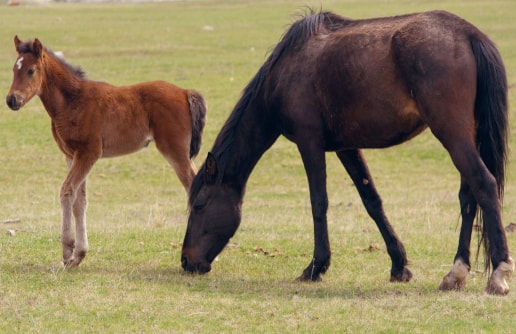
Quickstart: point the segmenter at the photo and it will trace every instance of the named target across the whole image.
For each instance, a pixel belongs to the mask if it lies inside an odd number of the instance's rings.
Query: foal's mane
[[[77,77],[83,79],[87,77],[85,73],[80,66],[76,66],[71,64],[67,62],[64,58],[57,55],[49,48],[45,47],[46,53],[61,64],[73,75]],[[17,47],[17,51],[20,53],[34,53],[34,50],[32,49],[33,41],[29,41],[21,43]]]
[[[242,117],[248,106],[255,101],[270,73],[280,58],[288,53],[296,50],[307,42],[313,36],[325,32],[331,32],[341,28],[351,21],[331,12],[316,12],[309,8],[307,13],[291,25],[289,29],[285,32],[280,41],[274,48],[269,56],[257,73],[244,89],[242,95],[225,123],[214,144],[211,153],[217,160],[218,178],[216,183],[221,183],[228,158],[231,154],[230,149],[234,141],[234,135]],[[196,197],[204,182],[205,162],[201,167],[191,186],[189,197],[189,206],[192,206],[192,200]]]

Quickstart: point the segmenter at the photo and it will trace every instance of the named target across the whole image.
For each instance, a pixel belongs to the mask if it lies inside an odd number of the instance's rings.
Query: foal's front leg
[[[97,159],[93,156],[81,156],[77,153],[73,159],[66,158],[69,168],[69,172],[61,188],[62,224],[61,238],[63,263],[68,268],[75,267],[79,265],[86,255],[88,248],[88,244],[85,217],[85,213],[87,204],[86,195],[86,178],[94,163]],[[75,241],[71,224],[72,216],[72,212],[75,218],[76,226],[77,244]]]

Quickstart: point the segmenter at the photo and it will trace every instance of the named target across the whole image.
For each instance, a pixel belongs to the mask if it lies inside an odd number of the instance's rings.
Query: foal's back
[[[99,129],[102,140],[103,153],[101,157],[112,157],[132,153],[146,146],[158,136],[167,136],[169,141],[176,140],[188,146],[190,141],[191,133],[191,118],[188,99],[188,91],[164,81],[157,81],[140,83],[128,86],[115,86],[101,82],[87,81],[84,99],[90,101],[85,106],[90,106],[84,113],[90,112],[98,115],[91,118],[95,121],[90,123],[93,129]]]

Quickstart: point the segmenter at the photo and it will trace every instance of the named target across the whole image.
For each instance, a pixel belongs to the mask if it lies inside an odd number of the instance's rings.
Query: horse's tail
[[[190,158],[195,157],[199,152],[201,145],[202,139],[202,135],[206,121],[206,114],[207,108],[206,103],[202,95],[196,91],[192,90],[188,90],[187,93],[192,122],[192,133],[190,145]]]
[[[477,65],[477,91],[475,103],[475,116],[477,123],[476,145],[482,160],[497,182],[500,204],[503,200],[505,177],[505,171],[508,155],[508,110],[507,91],[508,87],[505,69],[501,56],[493,42],[483,34],[473,36],[470,40],[471,46]],[[482,214],[479,214],[479,222],[482,227],[482,234],[481,238],[484,248],[486,270],[490,269],[490,249],[486,226],[482,222]]]

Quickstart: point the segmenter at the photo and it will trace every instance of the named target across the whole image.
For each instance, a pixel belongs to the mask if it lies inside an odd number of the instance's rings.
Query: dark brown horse
[[[189,201],[190,213],[182,251],[182,266],[186,271],[204,273],[211,270],[211,263],[234,234],[240,223],[242,202],[248,177],[264,152],[282,135],[297,144],[307,174],[313,215],[315,247],[312,260],[298,279],[317,281],[330,265],[330,250],[326,216],[328,205],[326,186],[325,151],[334,151],[351,177],[369,214],[380,230],[392,261],[390,281],[408,281],[412,278],[404,248],[385,215],[380,198],[361,152],[362,148],[384,148],[407,141],[428,127],[448,151],[461,176],[461,184],[459,194],[462,222],[458,248],[453,267],[440,286],[442,290],[463,288],[470,266],[470,241],[474,219],[479,209],[484,223],[485,248],[494,269],[486,290],[493,294],[506,294],[509,290],[506,279],[514,270],[501,220],[501,197],[503,193],[507,138],[507,82],[503,63],[495,46],[482,32],[457,16],[440,10],[396,17],[361,20],[347,19],[329,12],[312,13],[292,25],[248,86],[223,127],[191,188]]]
[[[142,83],[130,86],[116,87],[106,83],[87,80],[81,70],[73,67],[45,48],[39,40],[23,42],[16,36],[14,41],[18,56],[13,69],[14,78],[5,102],[12,110],[19,110],[35,95],[39,96],[50,117],[53,137],[66,158],[69,170],[60,192],[62,211],[62,233],[63,261],[67,267],[77,266],[84,258],[88,249],[85,215],[87,202],[86,193],[87,176],[94,164],[99,158],[119,156],[137,151],[155,140],[157,148],[174,169],[187,193],[197,172],[191,159],[197,154],[200,148],[202,132],[205,124],[206,106],[203,97],[193,90],[186,90],[162,81]],[[76,241],[74,238],[71,225],[72,212],[76,223]]]

